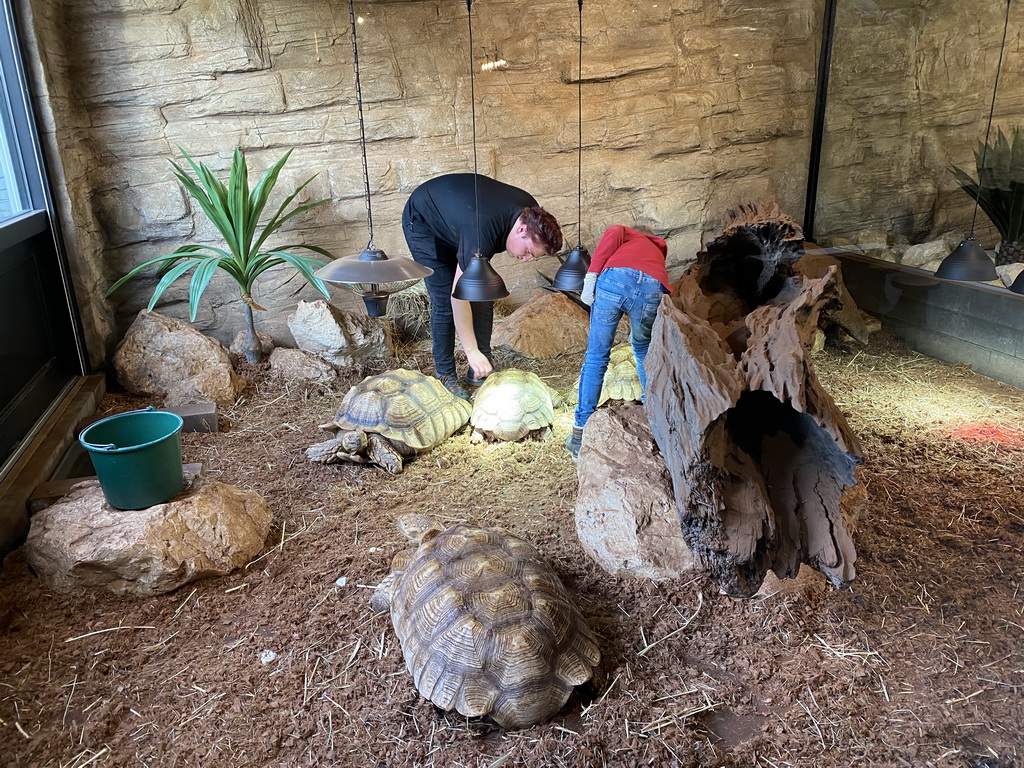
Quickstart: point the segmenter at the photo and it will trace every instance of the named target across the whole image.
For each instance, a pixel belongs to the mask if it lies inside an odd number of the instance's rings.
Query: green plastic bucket
[[[177,414],[148,408],[143,410],[119,414],[102,419],[83,430],[78,441],[88,451],[106,500],[111,506],[126,510],[143,509],[169,500],[183,488],[183,478],[180,434],[184,420]]]

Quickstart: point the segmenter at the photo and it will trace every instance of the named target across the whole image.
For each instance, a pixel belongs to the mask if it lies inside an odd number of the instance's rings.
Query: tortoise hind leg
[[[404,460],[402,456],[390,441],[382,436],[371,432],[367,437],[368,446],[367,453],[369,460],[392,474],[396,475],[402,472]]]

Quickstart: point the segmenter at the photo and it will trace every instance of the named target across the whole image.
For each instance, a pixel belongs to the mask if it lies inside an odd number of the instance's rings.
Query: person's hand
[[[468,362],[474,376],[479,379],[488,376],[493,370],[491,363],[485,355],[478,350],[466,352]]]
[[[580,298],[582,302],[588,306],[592,305],[595,299],[597,274],[588,272],[585,276],[584,283]]]

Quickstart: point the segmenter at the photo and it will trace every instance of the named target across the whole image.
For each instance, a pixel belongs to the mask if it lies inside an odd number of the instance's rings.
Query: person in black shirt
[[[479,384],[492,370],[490,345],[493,323],[493,302],[468,302],[451,297],[455,284],[477,250],[486,258],[504,250],[515,258],[525,261],[558,251],[562,245],[562,235],[557,221],[528,192],[483,175],[465,173],[445,175],[426,181],[413,191],[403,211],[402,226],[413,260],[434,270],[425,280],[431,306],[432,351],[436,375],[449,390],[462,397],[468,396],[458,380],[454,352],[456,330],[470,367],[467,378],[471,384]]]

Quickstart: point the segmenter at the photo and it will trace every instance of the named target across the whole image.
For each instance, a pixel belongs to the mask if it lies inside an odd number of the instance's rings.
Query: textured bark
[[[855,484],[853,471],[860,454],[858,443],[838,408],[817,379],[809,352],[821,309],[839,303],[838,267],[829,267],[821,277],[810,278],[793,267],[803,250],[801,229],[773,205],[745,207],[733,213],[722,235],[710,243],[660,306],[647,362],[648,387],[646,408],[653,434],[671,471],[684,536],[699,564],[709,571],[724,591],[737,597],[754,595],[769,569],[781,577],[794,577],[803,561],[820,570],[838,587],[854,579],[855,551],[839,507],[845,488]]]

